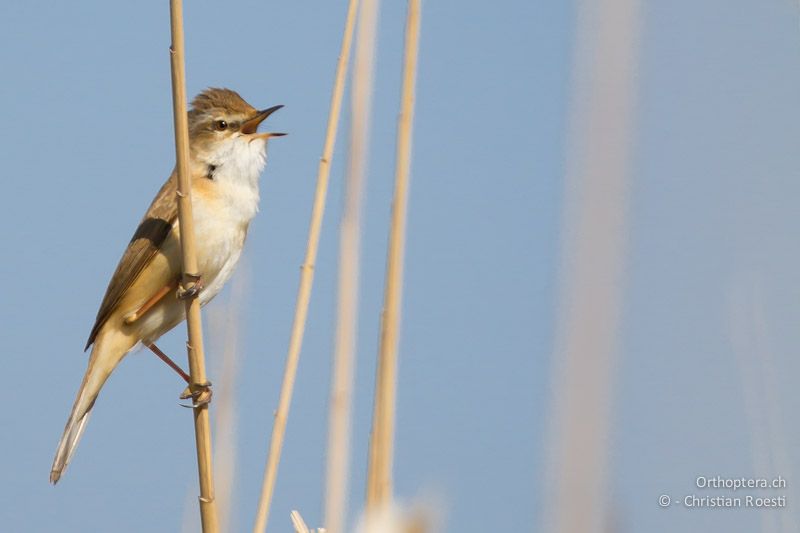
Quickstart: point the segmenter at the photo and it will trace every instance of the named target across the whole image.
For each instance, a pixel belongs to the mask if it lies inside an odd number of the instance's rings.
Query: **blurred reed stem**
[[[624,301],[626,244],[628,237],[627,212],[631,161],[633,153],[639,29],[639,0],[578,1],[578,13],[565,178],[559,297],[552,380],[553,400],[550,414],[548,472],[545,482],[544,531],[555,533],[602,533],[610,530],[612,494],[608,479],[614,391],[619,347],[620,316]]]
[[[349,0],[340,53],[338,59],[323,150],[318,169],[317,182],[311,217],[306,255],[302,267],[294,317],[277,412],[276,411],[256,519],[253,529],[254,533],[260,533],[266,530],[283,443],[303,339],[313,281],[316,260],[329,180],[330,168],[337,133],[354,30],[358,0]]]
[[[246,261],[242,261],[236,274],[231,281],[231,287],[227,299],[206,313],[208,327],[212,341],[212,352],[222,354],[222,358],[214,368],[213,374],[219,376],[218,382],[215,378],[215,412],[213,437],[214,443],[214,467],[218,514],[221,531],[238,531],[237,518],[232,512],[235,487],[235,477],[237,469],[237,438],[238,434],[237,403],[237,382],[241,356],[240,343],[242,336],[242,322],[240,317],[250,285],[250,268]]]
[[[368,154],[370,117],[373,83],[373,72],[378,4],[377,0],[362,0],[359,7],[359,19],[351,94],[351,131],[347,174],[345,182],[344,205],[340,228],[337,323],[330,401],[328,447],[324,523],[328,533],[341,533],[345,531],[350,453],[350,436],[352,400],[352,386],[354,373],[358,310],[361,222],[362,201]]]

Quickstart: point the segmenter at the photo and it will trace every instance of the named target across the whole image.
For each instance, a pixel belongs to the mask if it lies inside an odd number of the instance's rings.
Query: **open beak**
[[[260,111],[252,118],[243,123],[240,130],[244,134],[251,135],[256,134],[259,125],[262,122],[273,113],[283,107],[283,105],[277,105],[261,111]],[[266,132],[255,135],[253,138],[262,138],[266,139],[270,137],[284,136],[286,133],[280,133]]]

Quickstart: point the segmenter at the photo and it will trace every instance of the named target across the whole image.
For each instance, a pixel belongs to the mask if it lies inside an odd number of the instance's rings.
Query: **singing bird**
[[[178,287],[182,266],[176,196],[177,177],[174,171],[152,202],[129,243],[110,281],[85,348],[92,347],[86,371],[60,441],[50,473],[50,482],[57,483],[72,458],[99,392],[111,373],[126,355],[140,344],[149,345],[186,318]],[[212,88],[201,93],[193,100],[188,115],[193,216],[196,236],[196,251],[200,277],[198,297],[201,305],[208,303],[222,288],[233,272],[241,253],[250,222],[258,210],[259,196],[258,179],[266,163],[266,148],[268,139],[284,133],[257,132],[259,125],[282,105],[258,111],[232,90]]]

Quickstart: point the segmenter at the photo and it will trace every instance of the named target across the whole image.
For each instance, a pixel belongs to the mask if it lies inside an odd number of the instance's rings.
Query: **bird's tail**
[[[100,391],[110,374],[130,349],[125,338],[120,335],[114,335],[110,340],[107,335],[101,335],[95,343],[90,356],[88,366],[58,446],[50,474],[50,483],[57,483],[70,461],[80,440],[90,416],[91,410]]]

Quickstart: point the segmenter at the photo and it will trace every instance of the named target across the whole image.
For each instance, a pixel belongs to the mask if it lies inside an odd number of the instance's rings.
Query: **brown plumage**
[[[160,299],[153,298],[181,276],[180,230],[177,218],[176,177],[174,172],[160,189],[134,233],[109,283],[86,346],[92,348],[87,369],[59,444],[51,470],[50,480],[54,483],[58,481],[74,453],[96,399],[107,378],[125,356],[140,342],[152,343],[184,319],[184,306],[172,293]],[[283,134],[257,133],[258,125],[280,106],[258,111],[229,89],[208,89],[196,97],[189,112],[190,164],[195,229],[197,236],[197,258],[204,287],[199,296],[200,304],[204,305],[216,295],[233,272],[241,252],[249,223],[257,211],[259,197],[258,178],[266,162],[267,138]],[[143,304],[157,301],[138,317]],[[138,319],[126,321],[126,317],[134,316]]]
[[[85,347],[87,350],[94,342],[100,329],[118,306],[123,296],[142,271],[151,261],[172,229],[178,214],[175,198],[176,186],[176,176],[174,172],[161,188],[139,225],[121,259],[110,281]]]

